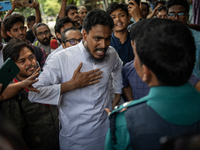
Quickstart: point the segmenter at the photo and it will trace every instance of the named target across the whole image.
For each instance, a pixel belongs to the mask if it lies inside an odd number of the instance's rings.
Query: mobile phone
[[[13,60],[9,58],[5,61],[5,62],[0,69],[0,83],[2,83],[2,89],[0,93],[2,93],[9,84],[13,79],[19,72],[20,70]]]
[[[32,5],[34,1],[35,0],[17,0],[22,6],[23,7],[27,7],[32,6]]]
[[[138,5],[139,7],[140,5],[140,0],[134,0]],[[132,3],[128,3],[133,5],[135,4]],[[129,0],[129,1],[130,1],[131,0]]]
[[[1,11],[11,10],[12,9],[11,2],[9,1],[4,1],[0,2],[0,6],[3,8],[1,9],[0,10]]]

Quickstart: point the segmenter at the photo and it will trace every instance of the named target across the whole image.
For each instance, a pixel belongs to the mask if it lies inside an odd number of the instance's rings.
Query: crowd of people
[[[130,0],[127,4],[112,2],[105,11],[100,9],[87,10],[85,6],[66,5],[67,0],[61,0],[61,7],[56,20],[54,37],[47,24],[42,22],[38,1],[34,1],[30,8],[35,9],[35,16],[29,16],[26,20],[23,15],[15,12],[15,8],[20,8],[21,4],[16,0],[12,0],[12,9],[8,10],[1,24],[0,45],[0,67],[9,59],[13,60],[20,71],[0,95],[0,140],[0,149],[27,150],[89,150],[127,150],[131,149],[142,150],[155,149],[186,150],[200,149],[199,143],[200,119],[200,25],[188,22],[190,6],[188,0],[171,0],[165,1],[157,0],[152,11],[148,3],[144,2],[138,3],[134,0]],[[24,23],[27,19],[27,28]]]

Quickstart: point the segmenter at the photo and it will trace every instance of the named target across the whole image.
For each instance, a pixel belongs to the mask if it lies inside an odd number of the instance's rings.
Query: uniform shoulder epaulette
[[[131,107],[131,106],[139,104],[144,102],[148,100],[144,97],[145,98],[143,98],[139,100],[135,100],[123,103],[123,104],[119,106],[115,106],[114,110],[109,114],[109,118],[112,114],[119,113],[125,108]]]

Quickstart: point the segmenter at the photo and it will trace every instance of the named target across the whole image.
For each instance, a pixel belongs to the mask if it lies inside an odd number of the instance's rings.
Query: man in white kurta
[[[111,72],[115,81],[114,83],[115,93],[121,94],[122,84],[121,76],[122,62],[118,56],[115,49],[113,47],[109,47],[107,51],[108,56],[105,60],[100,63],[96,63],[88,57],[89,55],[82,42],[77,45],[69,48],[56,54],[48,61],[39,77],[39,81],[34,85],[41,92],[39,95],[33,92],[29,93],[29,98],[32,102],[36,102],[48,104],[59,105],[59,117],[61,124],[60,139],[60,143],[61,149],[77,149],[88,149],[103,150],[104,146],[105,137],[109,124],[106,113],[104,109],[107,108],[111,108],[111,102],[109,89],[108,82]],[[75,70],[81,61],[83,65],[80,72],[85,72],[91,70],[99,68],[103,71],[103,76],[98,83],[82,88],[76,89],[63,94],[61,99],[60,90],[60,84],[70,80],[72,77]],[[37,87],[46,86],[42,88]]]
[[[101,10],[94,10],[90,12],[88,18],[86,15],[85,24],[85,28],[83,31],[83,42],[59,52],[52,56],[46,63],[39,77],[39,81],[33,86],[39,89],[40,93],[31,92],[29,95],[29,101],[48,104],[58,105],[59,111],[59,117],[61,125],[60,137],[60,150],[103,150],[104,148],[105,136],[109,126],[109,122],[107,118],[107,113],[105,112],[105,108],[111,109],[112,106],[110,97],[109,80],[111,74],[114,80],[113,85],[115,94],[119,101],[118,95],[122,93],[122,78],[121,76],[122,62],[118,55],[113,47],[109,47],[113,25],[112,19],[109,14]],[[82,61],[82,66],[80,70],[81,73],[100,68],[103,71],[102,76],[97,83],[80,88],[69,90],[64,90],[70,86],[64,88],[64,84],[70,82],[74,77],[74,72]],[[100,17],[101,19],[92,20],[90,17]]]

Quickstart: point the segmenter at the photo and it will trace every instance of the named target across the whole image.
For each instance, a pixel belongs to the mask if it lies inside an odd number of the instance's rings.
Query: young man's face
[[[36,27],[36,37],[41,44],[45,45],[49,45],[50,43],[51,35],[50,31],[47,26],[43,25],[41,27],[40,25],[37,29]]]
[[[83,20],[87,13],[87,10],[85,9],[81,9],[78,14],[80,20],[83,21]]]
[[[73,27],[73,25],[70,21],[69,23],[65,23],[61,29],[60,28],[60,33],[56,33],[57,38],[60,39],[61,39],[61,34],[64,29],[68,28]]]
[[[83,29],[83,34],[84,46],[90,53],[94,59],[99,60],[104,60],[102,59],[106,56],[106,52],[110,44],[112,30],[106,25],[102,25],[98,24],[94,26],[93,26],[89,33],[88,33],[84,30]]]
[[[162,11],[158,11],[157,16],[157,18],[165,19],[169,18],[167,16],[167,12],[164,10],[160,10]]]
[[[15,61],[15,64],[19,67],[20,71],[17,76],[17,77],[19,80],[23,80],[27,78],[33,74],[36,70],[37,68],[37,64],[36,59],[34,55],[30,49],[26,47],[23,47],[20,52],[19,54],[19,58]]]
[[[26,29],[27,29],[22,22],[18,22],[14,24],[13,27],[9,30],[11,31],[7,31],[8,36],[12,37],[12,38],[21,40],[25,41],[26,39]]]
[[[79,43],[79,39],[80,41],[82,39],[82,35],[80,31],[76,30],[70,30],[66,32],[65,35],[67,38],[66,40],[70,40],[72,41],[67,41],[64,43],[62,43],[63,48],[65,48],[73,46]]]
[[[28,25],[27,23],[28,28],[31,29],[36,22],[34,21],[36,20],[32,20]]]
[[[128,29],[127,28],[127,27],[129,23],[129,18],[126,13],[127,12],[123,11],[120,7],[119,9],[113,11],[110,15],[113,19],[114,25],[114,32],[120,32]]]
[[[142,6],[142,14],[143,18],[145,18],[146,19],[148,14],[148,10],[147,5],[143,4],[142,4],[141,8]]]
[[[68,17],[74,22],[77,22],[79,19],[79,17],[76,9],[70,9],[68,13]]]
[[[186,24],[189,16],[186,12],[185,7],[181,5],[173,5],[175,6],[171,6],[168,11],[168,19],[179,21],[185,24]],[[180,13],[184,14],[182,15],[177,16],[177,13],[178,14],[182,14]],[[170,14],[175,14],[176,16],[174,17]]]

